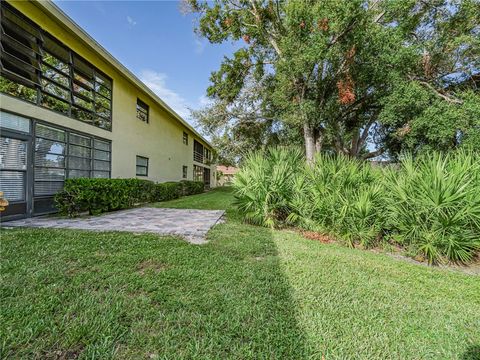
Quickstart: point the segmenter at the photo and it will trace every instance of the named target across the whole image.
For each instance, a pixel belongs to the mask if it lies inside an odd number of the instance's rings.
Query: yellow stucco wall
[[[88,44],[69,30],[43,12],[40,8],[27,1],[9,1],[9,3],[55,37],[91,63],[111,78],[113,82],[112,107],[112,131],[107,131],[9,96],[0,94],[0,108],[22,115],[42,120],[107,139],[112,140],[112,177],[136,177],[136,155],[144,156],[149,158],[148,179],[159,182],[168,181],[177,181],[182,179],[182,165],[188,166],[188,179],[193,180],[193,144],[195,139],[206,146],[205,142],[200,139],[189,129],[174,117],[152,98],[90,48]],[[136,104],[138,97],[149,106],[149,123],[144,123],[136,118]],[[215,186],[215,168],[211,165],[211,185]],[[183,131],[189,133],[189,141],[188,145],[183,144]]]

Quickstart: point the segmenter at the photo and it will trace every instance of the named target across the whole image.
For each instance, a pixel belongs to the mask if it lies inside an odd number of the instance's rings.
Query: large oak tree
[[[199,15],[197,32],[213,43],[235,41],[242,44],[232,57],[226,57],[218,70],[212,74],[208,93],[214,104],[196,115],[204,127],[212,129],[237,129],[248,125],[264,134],[271,134],[272,124],[278,123],[281,129],[295,129],[302,132],[307,159],[312,160],[315,153],[325,148],[354,157],[368,159],[389,151],[391,155],[405,148],[417,150],[423,146],[449,148],[478,139],[479,95],[475,79],[480,70],[479,2],[474,0],[453,1],[439,0],[422,1],[404,0],[309,0],[223,0],[207,1],[187,0],[191,10]],[[248,137],[248,131],[240,134]],[[253,136],[260,136],[253,130]]]

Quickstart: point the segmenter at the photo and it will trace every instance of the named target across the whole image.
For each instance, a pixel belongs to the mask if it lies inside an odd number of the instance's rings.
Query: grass
[[[442,269],[420,266],[379,254],[304,239],[294,232],[273,230],[242,224],[231,207],[232,197],[228,189],[219,189],[208,193],[155,205],[179,208],[229,208],[227,223],[216,226],[209,234],[210,243],[201,246],[192,245],[175,238],[121,233],[94,233],[79,231],[30,229],[2,231],[0,311],[1,358],[164,359],[306,359],[444,359],[478,360],[480,354],[480,277]]]
[[[193,195],[165,202],[160,202],[153,205],[153,206],[163,208],[184,208],[195,209],[218,210],[223,210],[227,209],[231,213],[232,203],[234,198],[230,187],[220,187],[216,189],[203,194]]]

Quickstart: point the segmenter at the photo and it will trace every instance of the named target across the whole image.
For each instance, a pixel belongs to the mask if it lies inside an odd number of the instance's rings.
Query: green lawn
[[[193,245],[171,237],[163,238],[153,235],[52,230],[4,230],[1,234],[1,265],[0,318],[1,358],[109,359],[323,359],[389,359],[478,359],[480,355],[480,277],[447,270],[416,265],[384,255],[305,239],[290,231],[276,231],[242,224],[231,208],[228,223],[219,225],[209,233],[210,242],[205,245]],[[216,209],[230,207],[232,197],[227,188],[156,205],[161,206]]]
[[[161,202],[154,204],[155,207],[168,208],[181,208],[198,209],[219,210],[228,209],[231,213],[233,199],[234,198],[230,187],[220,187],[216,189],[203,194],[189,196],[166,202]]]

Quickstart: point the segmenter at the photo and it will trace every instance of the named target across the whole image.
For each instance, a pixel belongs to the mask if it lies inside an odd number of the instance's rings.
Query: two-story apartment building
[[[0,108],[0,189],[11,204],[2,215],[4,220],[20,217],[40,215],[54,211],[52,196],[62,188],[65,179],[78,177],[113,178],[127,178],[136,177],[158,182],[187,180],[202,180],[208,186],[215,186],[215,179],[211,145],[152,91],[76,24],[51,1],[1,1]]]

